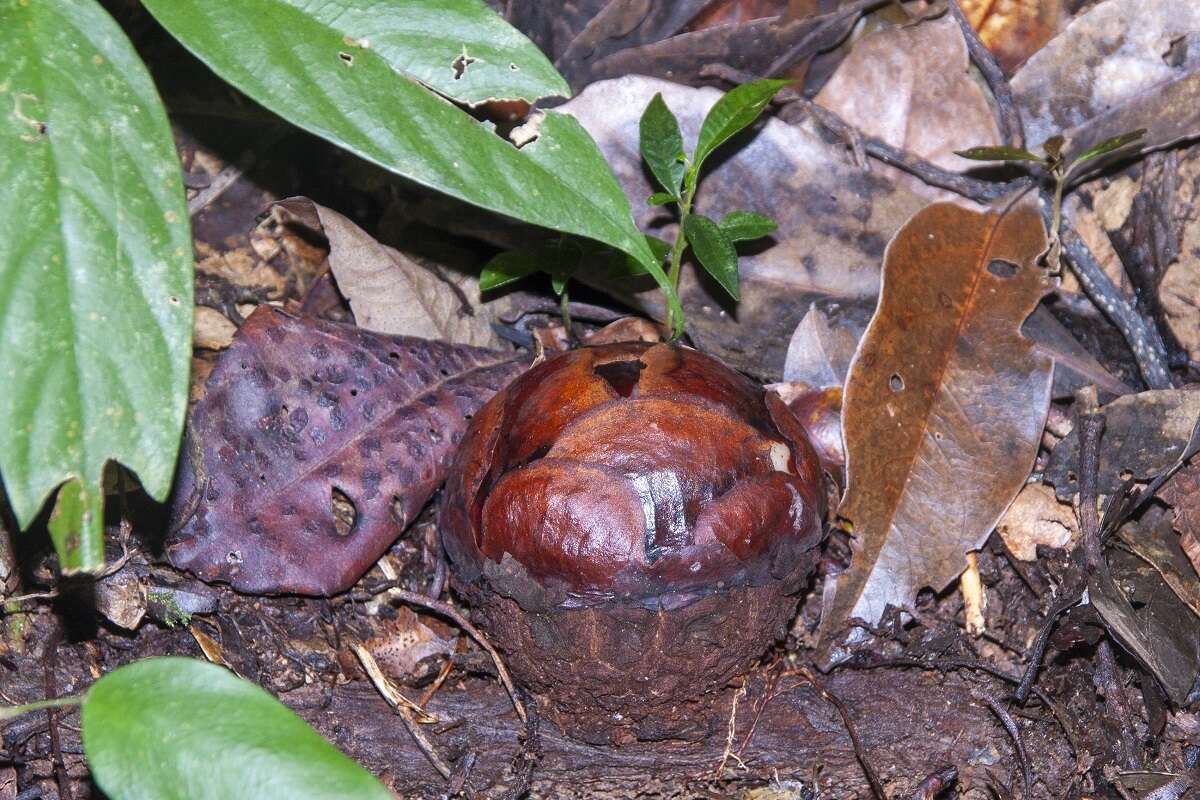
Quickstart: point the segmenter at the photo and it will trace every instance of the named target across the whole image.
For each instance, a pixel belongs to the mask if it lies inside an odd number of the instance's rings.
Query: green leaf
[[[208,0],[147,0],[144,4],[165,28],[225,80],[291,122],[397,174],[464,201],[529,223],[601,241],[641,260],[665,292],[671,309],[680,309],[678,298],[633,222],[628,201],[591,137],[573,117],[548,111],[522,130],[536,129],[536,138],[519,149],[417,82],[414,76],[374,47],[357,48],[348,64],[341,56],[347,49],[346,38],[361,39],[364,32],[341,28],[343,16],[364,5],[353,0],[330,0],[317,4],[299,0],[241,0],[236,3],[215,3]],[[371,20],[378,28],[401,25],[413,5],[439,10],[438,1],[369,4]],[[461,40],[461,32],[433,17],[436,35]],[[281,46],[280,31],[287,31],[286,46]]]
[[[522,279],[540,270],[541,266],[534,252],[526,250],[516,250],[502,253],[491,259],[484,267],[480,276],[480,290],[485,291],[494,290]]]
[[[726,215],[719,223],[720,230],[731,242],[755,240],[768,235],[775,231],[778,227],[774,220],[764,215],[749,211],[735,211]]]
[[[756,120],[776,93],[791,82],[786,80],[764,79],[741,84],[722,96],[713,106],[702,123],[693,160],[692,171],[698,173],[701,165],[714,150]]]
[[[1027,150],[1004,146],[981,146],[953,152],[960,157],[980,161],[999,161],[1003,162],[1020,161],[1044,162],[1043,158]]]
[[[649,196],[646,202],[648,206],[658,206],[665,205],[672,202],[678,202],[679,198],[667,192],[658,192]]]
[[[180,169],[166,117],[150,76],[122,31],[94,0],[56,0],[52,2],[5,2],[0,8],[0,218],[0,468],[19,525],[29,525],[54,487],[70,482],[56,509],[55,538],[64,572],[95,570],[103,565],[102,472],[110,458],[130,467],[153,497],[164,500],[170,488],[186,405],[191,352],[192,246]]]
[[[566,289],[567,282],[570,280],[570,274],[560,273],[556,273],[551,276],[551,283],[554,293],[561,297]]]
[[[1145,128],[1106,139],[1085,151],[1074,159],[1072,167],[1077,166],[1089,160],[1111,153],[1137,141],[1147,133]]]
[[[640,120],[639,131],[640,153],[655,177],[671,199],[678,199],[685,170],[683,140],[677,119],[663,100],[661,93],[656,93],[646,108]]]
[[[683,227],[686,238],[700,264],[729,294],[735,300],[739,299],[737,254],[732,242],[714,221],[702,215],[693,214],[684,218]]]
[[[308,800],[391,800],[392,796],[371,774],[350,759],[264,690],[215,665],[187,658],[165,657],[143,660],[117,669],[90,686],[81,710],[83,746],[95,781],[111,800],[220,800],[304,798]]]

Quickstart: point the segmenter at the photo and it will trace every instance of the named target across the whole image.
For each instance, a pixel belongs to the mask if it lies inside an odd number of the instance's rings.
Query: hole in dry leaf
[[[1067,474],[1067,478],[1069,482],[1077,482],[1077,474],[1072,470],[1068,470]]]
[[[995,259],[990,262],[987,268],[990,273],[997,277],[1006,279],[1015,276],[1019,268],[1017,264],[1000,259]]]
[[[399,360],[400,356],[398,352],[393,351],[388,353],[388,357],[393,360]]]
[[[1183,67],[1188,60],[1188,56],[1189,44],[1187,36],[1181,36],[1171,41],[1169,46],[1162,56],[1164,63],[1168,66],[1174,68]]]
[[[894,392],[900,392],[904,390],[905,386],[903,378],[897,373],[893,373],[889,379],[889,388]]]
[[[358,393],[358,389],[351,389],[349,394],[353,397],[356,397]]]
[[[478,60],[469,56],[464,52],[453,61],[451,66],[454,71],[454,80],[460,80],[466,72],[467,68]]]
[[[355,504],[343,491],[336,487],[331,487],[331,494],[330,509],[334,519],[334,526],[338,535],[344,537],[351,533],[357,520],[357,510]]]
[[[341,50],[338,54],[339,59],[348,67],[353,66],[354,61],[354,57],[352,54],[342,51]]]
[[[641,371],[645,368],[645,364],[638,360],[617,361],[604,364],[594,367],[594,373],[603,379],[622,397],[631,397],[638,383]]]

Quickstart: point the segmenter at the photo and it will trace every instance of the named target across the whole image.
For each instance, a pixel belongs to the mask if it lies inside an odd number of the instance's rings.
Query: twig
[[[532,779],[533,770],[541,755],[540,742],[540,719],[536,701],[521,691],[523,696],[522,707],[528,709],[527,716],[523,717],[524,721],[522,732],[519,737],[520,746],[511,763],[516,779],[501,796],[499,800],[518,800],[525,797],[528,792]]]
[[[746,769],[745,765],[741,758],[733,752],[733,745],[736,733],[736,726],[737,712],[739,701],[747,695],[747,682],[745,678],[738,690],[733,694],[730,714],[727,726],[727,734],[725,747],[720,761],[714,773],[714,777],[720,778],[727,762],[732,756],[742,768]]]
[[[356,593],[349,595],[350,600],[363,601],[385,591],[389,592],[389,596],[411,605],[416,605],[447,617],[468,634],[491,658],[496,668],[500,680],[510,697],[517,713],[522,722],[527,722],[527,711],[513,683],[510,675],[501,657],[479,629],[469,622],[461,612],[448,603],[399,588],[399,581],[386,581],[367,590],[365,594]]]
[[[971,61],[977,66],[988,85],[995,100],[998,113],[998,123],[1003,142],[1011,147],[1024,147],[1024,136],[1022,123],[1009,84],[1002,69],[963,13],[958,0],[949,0],[948,5],[950,13],[961,29]]]
[[[55,589],[44,592],[38,592],[4,598],[0,598],[0,613],[4,612],[3,606],[11,603],[16,604],[36,600],[54,599],[58,597],[58,591]]]
[[[73,794],[68,773],[64,762],[57,720],[58,712],[56,707],[47,705],[46,710],[52,756],[59,796],[63,800],[73,800]],[[55,673],[57,666],[56,651],[62,636],[61,630],[56,630],[46,644],[46,655],[44,659],[44,670],[45,692],[47,701],[57,700]]]
[[[878,800],[888,800],[885,790],[868,758],[864,747],[858,735],[848,710],[841,700],[827,690],[806,667],[798,667],[796,672],[809,682],[821,697],[834,706],[840,715],[851,741],[856,757],[864,771],[873,793]]]
[[[1080,407],[1080,417],[1076,425],[1079,435],[1078,473],[1079,477],[1079,513],[1083,552],[1089,574],[1098,575],[1111,583],[1108,566],[1104,558],[1097,507],[1098,492],[1099,450],[1106,417],[1095,408],[1095,391],[1081,390],[1076,397]],[[1105,638],[1097,646],[1097,668],[1092,680],[1103,695],[1109,716],[1119,722],[1120,729],[1121,762],[1130,767],[1134,767],[1138,747],[1117,669],[1115,658],[1109,641]]]
[[[1025,799],[1032,798],[1031,788],[1032,784],[1030,768],[1027,753],[1018,727],[1015,721],[1009,713],[994,697],[983,691],[975,692],[976,697],[987,705],[1000,721],[1013,741],[1022,775]]]
[[[1059,233],[1063,253],[1085,292],[1118,329],[1131,349],[1140,372],[1148,387],[1152,389],[1173,388],[1165,347],[1159,332],[1140,315],[1132,303],[1121,293],[1104,272],[1085,242],[1069,225],[1063,224]],[[1043,192],[1042,215],[1047,224],[1052,225],[1052,200]]]
[[[984,205],[1034,185],[1032,177],[1024,176],[1005,182],[986,181],[944,169],[901,148],[895,147],[880,139],[867,135],[843,119],[835,112],[809,100],[793,89],[785,88],[776,97],[781,102],[798,109],[797,115],[809,116],[834,136],[848,144],[857,154],[860,150],[875,159],[916,177],[928,185],[949,191]],[[752,80],[755,76],[719,63],[701,68],[700,77],[714,77],[736,83]]]
[[[1025,703],[1036,680],[1049,639],[1061,615],[1081,602],[1083,592],[1071,592],[1055,604],[1048,612],[1028,655],[1028,663],[1014,695],[1018,703]]]
[[[930,775],[918,785],[912,794],[910,800],[934,800],[937,796],[957,782],[958,771],[953,765],[942,768]]]
[[[449,780],[452,774],[452,770],[439,755],[433,745],[420,729],[414,711],[423,715],[428,716],[420,707],[400,693],[382,673],[375,659],[362,645],[354,644],[353,649],[375,687],[395,710],[421,751],[444,779]]]

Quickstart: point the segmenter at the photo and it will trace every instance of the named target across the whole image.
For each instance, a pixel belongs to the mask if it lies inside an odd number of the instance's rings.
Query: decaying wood
[[[736,796],[742,790],[760,786],[810,784],[814,775],[819,775],[820,797],[868,798],[871,792],[838,712],[801,678],[783,679],[768,696],[769,682],[760,678],[752,680],[738,706],[731,757],[719,777],[716,772],[725,751],[734,687],[711,722],[711,734],[703,743],[636,743],[622,747],[589,746],[565,737],[554,727],[544,724],[530,796],[562,798],[656,797]],[[824,685],[844,702],[890,797],[907,797],[931,771],[955,765],[964,788],[998,781],[1013,787],[1023,780],[1010,738],[986,705],[972,697],[973,677],[901,670],[873,670],[869,672],[838,672],[824,679]],[[311,684],[281,698],[357,761],[387,778],[402,797],[439,797],[447,787],[382,698],[364,681],[333,688]],[[457,761],[476,753],[470,786],[481,792],[503,774],[516,749],[519,723],[503,690],[491,682],[471,681],[464,686],[443,688],[427,707],[440,721],[426,726],[427,736],[447,759]],[[1069,747],[1049,715],[1034,722],[1021,717],[1022,736],[1042,769],[1033,779],[1061,792],[1069,778]],[[998,683],[989,687],[999,695],[1004,686]]]

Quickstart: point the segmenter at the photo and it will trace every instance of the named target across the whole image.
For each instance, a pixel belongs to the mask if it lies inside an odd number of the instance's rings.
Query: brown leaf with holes
[[[327,595],[347,589],[372,565],[420,510],[441,482],[471,415],[524,367],[514,354],[408,337],[388,336],[330,322],[295,317],[273,308],[261,307],[244,324],[211,373],[202,398],[192,410],[175,492],[174,527],[166,549],[173,564],[208,580],[223,580],[243,592]]]
[[[1050,399],[1053,361],[1019,333],[1021,325],[1051,285],[1036,261],[1047,242],[1037,209],[1026,203],[982,213],[940,202],[920,211],[897,234],[887,249],[880,303],[850,367],[842,410],[849,487],[839,512],[852,522],[855,541],[851,567],[838,582],[835,598],[822,621],[825,641],[852,617],[874,624],[889,606],[909,608],[921,588],[943,589],[966,568],[965,553],[980,547],[1024,483],[1035,458]]]

